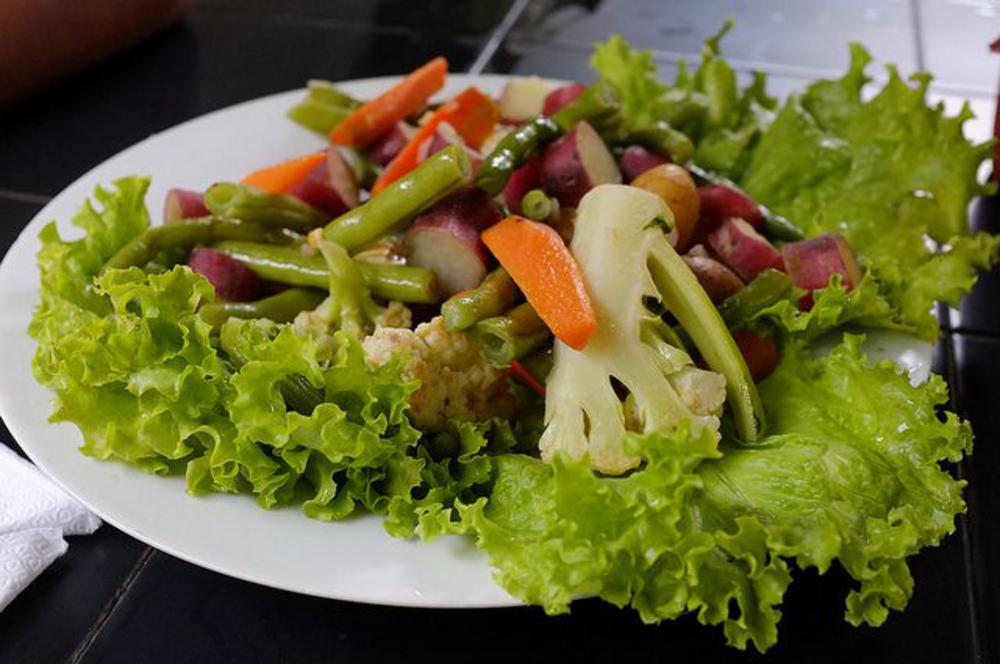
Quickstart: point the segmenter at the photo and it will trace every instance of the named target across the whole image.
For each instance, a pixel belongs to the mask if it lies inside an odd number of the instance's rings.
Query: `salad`
[[[944,409],[948,391],[940,376],[915,385],[893,362],[869,362],[863,351],[866,330],[884,328],[936,341],[935,301],[955,304],[998,255],[998,239],[966,229],[966,205],[988,189],[975,178],[992,145],[972,145],[961,135],[968,108],[953,118],[925,101],[929,75],[904,79],[890,66],[887,83],[863,98],[869,54],[856,44],[844,77],[819,81],[780,104],[768,95],[762,73],[744,87],[718,50],[724,30],[707,41],[698,67],[681,66],[673,83],[659,80],[651,55],[614,36],[593,50],[594,83],[557,86],[533,77],[512,79],[497,100],[473,86],[438,104],[432,101],[447,79],[447,62],[437,57],[372,100],[355,100],[327,82],[313,81],[289,117],[329,139],[325,149],[196,191],[171,190],[161,224],[152,225],[144,201],[148,180],[136,175],[97,189],[73,220],[85,236],[65,241],[52,223],[41,232],[40,302],[29,330],[36,340],[35,377],[56,393],[53,421],[73,421],[83,434],[83,454],[126,462],[154,474],[185,474],[190,494],[252,492],[263,508],[297,503],[308,517],[331,521],[374,512],[397,537],[469,536],[489,556],[498,583],[511,593],[556,615],[578,598],[597,595],[654,623],[692,612],[704,624],[721,626],[728,644],[765,650],[776,643],[782,597],[797,572],[841,567],[851,579],[843,615],[853,625],[880,625],[915,592],[906,559],[953,532],[965,484],[947,468],[972,451],[970,425]]]

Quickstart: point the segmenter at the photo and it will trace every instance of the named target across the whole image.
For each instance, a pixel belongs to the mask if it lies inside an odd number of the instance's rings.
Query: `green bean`
[[[764,234],[775,239],[785,241],[797,241],[805,239],[805,232],[796,224],[772,211],[765,206],[755,201],[762,215]],[[729,179],[721,175],[700,167],[693,163],[686,166],[689,172],[699,180],[705,183],[720,185],[742,192],[741,188]]]
[[[471,168],[470,160],[463,145],[451,145],[431,156],[412,171],[402,177],[368,200],[365,204],[350,210],[328,224],[323,231],[324,237],[341,245],[350,252],[377,238],[430,207],[439,200],[469,183]]]
[[[768,269],[761,272],[741,290],[726,298],[719,306],[719,312],[727,326],[731,329],[744,326],[749,323],[755,314],[783,300],[787,300],[794,297],[796,288],[791,278],[784,273],[774,269]]]
[[[521,210],[524,216],[534,220],[543,221],[549,217],[553,211],[552,199],[541,189],[532,189],[525,194],[521,202]]]
[[[552,118],[563,132],[568,131],[581,121],[586,121],[597,129],[599,133],[603,133],[602,129],[609,128],[609,124],[616,124],[620,106],[610,87],[600,80],[588,86],[582,94],[553,115]]]
[[[278,388],[287,407],[304,415],[310,415],[316,407],[325,401],[324,389],[315,387],[306,377],[299,374],[289,374],[278,380]],[[234,365],[238,368],[246,364],[247,359],[238,348],[237,340],[232,337],[237,328],[223,327],[220,334],[220,344]]]
[[[307,230],[321,226],[329,220],[328,216],[321,211],[292,196],[271,193],[236,183],[222,182],[211,186],[204,194],[204,205],[216,216],[228,219],[236,219],[268,226],[290,228],[297,230]]]
[[[694,147],[690,138],[663,121],[659,121],[642,130],[627,133],[619,142],[626,143],[637,143],[659,153],[668,156],[674,163],[685,163],[690,159],[694,151]]]
[[[312,385],[307,378],[299,374],[289,374],[280,380],[278,387],[281,394],[286,403],[287,407],[299,413],[307,416],[311,414],[316,407],[325,402],[325,395],[323,390]]]
[[[289,110],[287,114],[289,118],[303,126],[324,135],[328,134],[331,130],[359,106],[360,102],[343,93],[327,81],[314,80],[309,82],[307,96]]]
[[[339,106],[347,107],[353,109],[362,105],[362,102],[347,94],[338,89],[334,84],[329,81],[318,79],[311,79],[307,85],[309,96],[319,102]]]
[[[321,256],[305,256],[295,247],[282,247],[246,242],[220,242],[212,247],[239,260],[264,279],[292,285],[325,289],[329,287],[329,274],[326,262]],[[413,266],[369,263],[356,260],[373,295],[385,299],[411,303],[434,303],[439,301],[439,291],[436,278],[433,272],[425,268]]]
[[[210,217],[179,219],[167,225],[151,227],[123,247],[106,262],[104,269],[123,268],[135,266],[142,267],[149,263],[163,250],[211,243],[222,240],[244,240],[277,243],[286,243],[292,240],[292,236],[283,232],[279,229],[268,228],[261,225],[240,220],[229,220]]]
[[[496,367],[507,367],[515,360],[522,358],[541,347],[550,337],[550,333],[530,304],[524,303],[513,309],[505,315],[489,318],[478,322],[471,329],[471,333],[479,345],[488,363]]]
[[[467,329],[482,320],[502,314],[512,305],[517,292],[515,284],[504,268],[499,267],[485,277],[478,287],[469,291],[453,296],[442,305],[441,311],[446,329],[454,331]]]
[[[370,189],[377,179],[381,172],[381,168],[363,153],[353,148],[345,146],[337,146],[336,149],[339,150],[353,172],[360,186],[365,189]]]
[[[773,212],[767,208],[758,204],[761,211],[763,220],[762,229],[765,235],[777,240],[788,241],[799,241],[805,239],[805,232],[791,221],[784,217]]]
[[[221,328],[222,324],[230,318],[250,319],[263,318],[278,322],[287,322],[293,320],[298,313],[316,308],[327,295],[324,291],[306,288],[291,288],[275,295],[252,302],[216,302],[203,305],[198,310],[199,315],[217,331]]]
[[[287,115],[292,120],[306,128],[326,136],[341,122],[353,113],[352,109],[323,103],[314,99],[306,98],[288,110]]]
[[[513,171],[523,165],[540,147],[559,136],[561,127],[552,118],[540,116],[516,128],[502,138],[491,153],[483,161],[476,178],[477,186],[492,195],[497,195],[502,191]]]
[[[520,167],[540,148],[580,122],[585,120],[593,124],[600,133],[609,123],[614,124],[620,108],[609,87],[599,82],[589,86],[583,94],[551,117],[539,116],[515,129],[502,138],[491,153],[485,158],[476,179],[476,185],[495,196],[502,191],[513,171]]]

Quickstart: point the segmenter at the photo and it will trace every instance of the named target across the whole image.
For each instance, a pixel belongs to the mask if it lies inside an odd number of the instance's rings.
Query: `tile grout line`
[[[91,647],[115,613],[123,600],[132,588],[138,578],[143,572],[152,558],[156,554],[156,550],[147,546],[125,578],[105,605],[100,614],[83,638],[80,643],[67,659],[67,664],[80,664]]]
[[[4,199],[22,203],[45,205],[49,203],[52,199],[50,196],[18,191],[14,190],[0,189],[0,199]]]
[[[529,5],[530,0],[515,0],[514,4],[494,30],[486,44],[466,72],[471,75],[480,75],[485,68],[493,58],[500,46]]]
[[[994,342],[1000,342],[1000,331],[992,331],[976,330],[963,327],[961,326],[947,329],[948,333],[979,341]]]
[[[975,580],[977,575],[973,557],[972,519],[967,507],[960,529],[960,534],[962,545],[962,560],[966,570],[964,590],[969,607],[970,635],[976,649],[976,661],[981,661],[984,651],[984,643],[980,633],[980,623],[979,608],[976,601]],[[954,329],[943,333],[945,370],[949,391],[950,406],[952,411],[961,415],[962,410],[963,396],[960,385],[956,346],[957,341]],[[968,456],[957,464],[959,479],[965,479]]]

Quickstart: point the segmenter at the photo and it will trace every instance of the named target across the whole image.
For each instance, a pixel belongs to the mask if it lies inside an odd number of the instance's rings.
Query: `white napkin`
[[[0,612],[53,561],[66,551],[68,545],[62,536],[90,534],[102,524],[100,520],[49,480],[37,468],[0,443]]]

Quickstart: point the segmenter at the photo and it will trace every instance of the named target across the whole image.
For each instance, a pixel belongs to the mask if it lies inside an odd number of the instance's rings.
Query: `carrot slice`
[[[443,122],[448,122],[470,147],[478,148],[492,132],[500,116],[499,109],[495,101],[475,87],[470,87],[438,108],[417,130],[399,153],[385,168],[370,191],[374,195],[412,170],[419,164],[420,148],[434,133]]]
[[[292,159],[277,165],[255,171],[241,180],[242,184],[255,187],[271,193],[279,194],[287,192],[291,187],[308,176],[326,157],[326,152],[320,152]]]
[[[548,225],[511,215],[483,232],[481,236],[482,240],[510,275],[530,303],[555,336],[572,348],[582,350],[597,329],[597,320],[578,265],[558,233]]]
[[[389,130],[394,124],[419,111],[426,103],[430,97],[444,85],[448,64],[445,58],[437,57],[411,73],[399,83],[382,94],[357,108],[353,113],[337,125],[330,133],[331,143],[350,146],[363,147]]]

